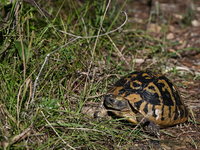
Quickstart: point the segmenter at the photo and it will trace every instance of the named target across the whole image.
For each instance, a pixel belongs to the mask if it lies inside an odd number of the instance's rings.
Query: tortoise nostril
[[[113,103],[115,102],[115,99],[111,98],[109,98],[110,102]]]

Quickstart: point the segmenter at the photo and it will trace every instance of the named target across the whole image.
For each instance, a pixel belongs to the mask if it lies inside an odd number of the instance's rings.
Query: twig
[[[182,71],[180,70],[187,71],[193,75],[200,75],[200,72],[194,71],[190,68],[184,66],[184,67],[177,66],[175,69],[177,70],[178,70]],[[165,74],[165,73],[173,71],[174,69],[174,68],[167,68],[164,72],[163,74]]]
[[[121,28],[125,25],[128,19],[128,17],[126,13],[127,12],[121,11],[121,13],[125,13],[124,14],[126,18],[126,19],[123,23],[122,25],[115,29],[106,33],[100,35],[92,36],[88,36],[86,37],[82,36],[78,36],[64,31],[56,29],[55,30],[59,31],[59,32],[67,34],[67,35],[75,37],[79,39],[79,38],[82,39],[94,38],[104,36],[112,33],[119,30]]]
[[[75,38],[63,45],[57,49],[47,54],[40,70],[35,80],[34,84],[33,91],[30,104],[33,109],[33,105],[35,93],[37,85],[38,80],[43,69],[50,55],[58,51],[62,48],[79,39],[85,39],[98,37],[107,35],[116,31],[124,26],[127,21],[128,18],[126,12],[121,12],[123,13],[124,13],[124,14],[126,18],[124,22],[121,26],[116,29],[100,35],[94,36],[86,36],[88,37],[81,36],[77,36],[60,30],[57,30],[68,35],[75,37]]]
[[[27,84],[27,81],[31,79],[30,78],[32,75],[36,70],[36,68],[25,80],[23,84],[20,86],[19,91],[17,95],[17,127],[19,127],[19,123],[20,123],[19,118],[20,106],[19,108],[20,97],[21,91],[25,83]],[[30,92],[31,94],[31,89]],[[22,98],[23,98],[23,97],[22,96]]]
[[[10,143],[10,145],[14,144],[14,143],[23,138],[24,139],[28,136],[31,131],[31,126],[28,127],[21,133],[15,136],[14,137]]]

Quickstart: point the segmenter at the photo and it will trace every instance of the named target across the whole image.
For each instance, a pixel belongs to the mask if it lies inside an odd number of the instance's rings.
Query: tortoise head
[[[107,96],[106,94],[104,101],[104,105],[108,108],[118,110],[123,110],[128,108],[126,107],[129,107],[128,101],[122,97],[121,96],[113,95],[108,94]]]

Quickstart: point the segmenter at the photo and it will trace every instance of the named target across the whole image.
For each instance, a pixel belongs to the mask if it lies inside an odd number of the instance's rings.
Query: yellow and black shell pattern
[[[116,83],[108,92],[108,94],[113,95],[119,96],[129,101],[130,104],[135,110],[140,112],[144,116],[150,120],[156,123],[161,127],[171,126],[176,124],[183,123],[187,120],[189,115],[183,101],[177,88],[168,78],[161,74],[157,74],[147,70],[143,70],[141,71],[137,71],[129,74],[125,76],[118,81]]]

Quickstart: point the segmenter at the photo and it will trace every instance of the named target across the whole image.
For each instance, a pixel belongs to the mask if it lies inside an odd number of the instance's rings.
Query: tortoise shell
[[[185,106],[180,94],[175,84],[172,83],[168,78],[161,74],[157,74],[147,70],[143,70],[141,71],[137,71],[129,74],[118,80],[114,86],[110,89],[105,97],[105,101],[107,97],[116,97],[127,100],[130,105],[131,110],[140,112],[144,116],[151,121],[155,122],[157,124],[161,127],[171,126],[176,124],[183,123],[188,119],[188,111]],[[121,116],[128,116],[126,115],[118,115]],[[118,114],[120,113],[115,113]],[[130,117],[130,112],[129,115]]]

